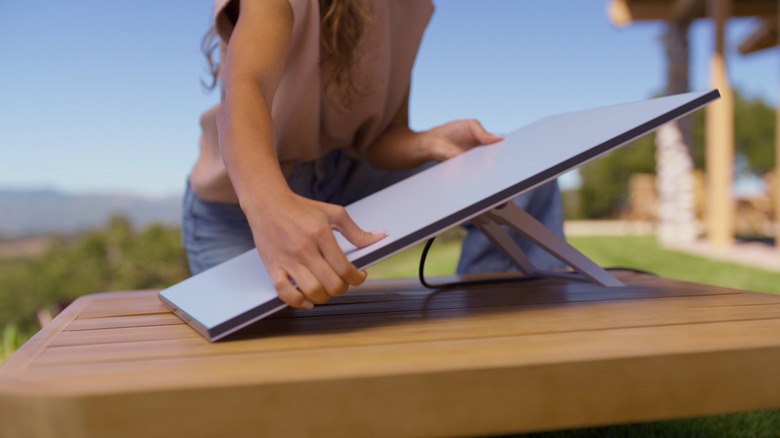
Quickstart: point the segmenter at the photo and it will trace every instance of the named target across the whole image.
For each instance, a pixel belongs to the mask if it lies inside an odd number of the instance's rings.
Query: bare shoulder
[[[237,22],[228,42],[227,68],[226,73],[230,76],[247,73],[255,78],[270,80],[273,84],[278,79],[289,52],[289,47],[292,35],[293,19],[293,13],[288,0],[241,0],[237,14]]]
[[[237,17],[237,22],[241,21],[268,25],[292,27],[293,19],[292,8],[288,0],[241,0],[232,2],[237,6],[234,13]]]

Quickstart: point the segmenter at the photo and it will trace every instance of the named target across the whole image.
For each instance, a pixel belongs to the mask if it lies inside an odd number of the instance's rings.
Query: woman
[[[214,30],[220,41],[220,63],[215,72],[222,89],[221,103],[204,114],[201,120],[203,131],[200,154],[190,176],[184,214],[183,237],[193,274],[256,247],[280,298],[292,307],[312,307],[346,291],[348,286],[361,284],[367,276],[348,261],[331,234],[335,229],[356,246],[364,247],[385,237],[379,230],[364,231],[350,219],[342,207],[407,176],[426,162],[445,160],[473,147],[495,142],[501,138],[488,133],[474,120],[455,121],[424,132],[410,131],[407,112],[411,70],[419,43],[434,7],[426,0],[216,0]],[[494,260],[498,256],[483,237],[469,235],[459,268],[461,272],[480,270],[479,260]],[[558,187],[551,185],[522,202],[540,205],[538,218],[549,225],[560,219]]]

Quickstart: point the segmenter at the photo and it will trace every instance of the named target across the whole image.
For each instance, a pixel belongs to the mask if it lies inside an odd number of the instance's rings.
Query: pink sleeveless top
[[[373,17],[358,48],[362,73],[354,77],[367,82],[364,89],[372,91],[368,95],[360,97],[348,112],[341,112],[331,104],[325,96],[320,73],[319,7],[318,0],[289,0],[293,14],[293,25],[290,54],[272,105],[272,115],[277,155],[284,173],[288,174],[294,164],[318,159],[333,149],[344,149],[357,158],[364,156],[366,148],[384,133],[402,104],[410,85],[411,71],[422,35],[433,11],[431,0],[371,0],[370,11]],[[216,120],[218,105],[205,112],[201,118],[202,135],[200,141],[200,154],[189,177],[194,192],[203,199],[214,202],[237,203],[237,199],[220,154]],[[220,39],[221,59],[225,59],[224,55],[234,24],[224,10],[230,0],[217,0],[215,8],[215,27]]]

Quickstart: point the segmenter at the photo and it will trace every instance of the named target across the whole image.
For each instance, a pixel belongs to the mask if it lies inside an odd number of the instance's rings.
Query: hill
[[[149,198],[116,194],[98,195],[84,194],[74,195],[52,190],[18,190],[0,189],[0,238],[8,239],[45,234],[69,234],[91,228],[104,226],[111,215],[120,214],[126,217],[136,226],[143,226],[153,223],[159,223],[176,225],[180,223],[181,211],[181,197]]]

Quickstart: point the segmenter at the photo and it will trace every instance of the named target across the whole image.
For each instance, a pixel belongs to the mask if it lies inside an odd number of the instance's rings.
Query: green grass
[[[370,279],[401,278],[418,276],[420,257],[425,243],[416,245],[367,269]],[[459,255],[460,240],[448,240],[440,242],[436,240],[426,257],[425,276],[454,275]]]
[[[0,334],[0,365],[17,349],[34,334],[20,329],[16,324],[10,324],[10,323],[5,326]]]
[[[567,238],[570,243],[602,267],[622,267],[643,270],[663,277],[744,290],[780,294],[780,272],[774,272],[731,263],[703,258],[661,248],[653,236],[578,236]],[[408,277],[416,277],[423,244],[419,244],[368,269],[369,279]],[[436,240],[429,253],[426,262],[426,276],[447,275],[454,274],[461,242],[455,238]]]
[[[653,236],[623,236],[617,237],[590,236],[586,237],[569,237],[569,242],[602,267],[626,267],[648,271],[663,277],[757,292],[780,293],[780,272],[774,272],[721,261],[712,260],[660,248]]]
[[[460,228],[455,228],[437,236],[434,243],[430,249],[426,259],[425,272],[426,276],[436,276],[453,275],[456,269],[462,240],[466,231]],[[425,243],[423,242],[391,257],[367,269],[370,279],[403,278],[418,276],[420,257]]]
[[[696,418],[604,427],[590,428],[519,435],[513,437],[534,438],[632,438],[636,437],[657,438],[707,438],[711,437],[736,438],[775,438],[780,437],[780,411],[766,411],[713,416]]]

